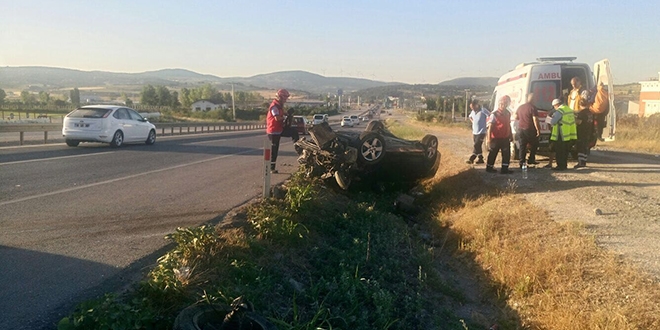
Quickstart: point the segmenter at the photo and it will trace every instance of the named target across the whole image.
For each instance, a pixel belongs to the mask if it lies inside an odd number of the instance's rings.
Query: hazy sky
[[[536,0],[408,1],[285,1],[223,1],[57,0],[0,0],[0,66],[46,66],[119,72],[139,72],[170,68],[181,68],[222,77],[247,76],[286,70],[303,70],[327,76],[342,76],[411,83],[436,83],[453,78],[483,76],[498,77],[520,63],[532,61],[541,56],[577,56],[579,62],[593,63],[606,57],[610,60],[616,84],[635,82],[657,76],[660,69],[660,0],[623,1]]]

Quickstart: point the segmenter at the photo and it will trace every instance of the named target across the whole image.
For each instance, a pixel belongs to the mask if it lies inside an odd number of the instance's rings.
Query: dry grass
[[[625,126],[617,126],[616,140],[611,142],[606,143],[620,149],[653,153],[660,154],[660,127],[654,128],[645,128],[641,129],[637,127]]]
[[[469,170],[447,150],[440,150],[443,154],[443,166],[434,179],[426,183],[427,190],[442,206],[438,207],[438,221],[451,230],[456,238],[456,255],[476,263],[487,276],[495,293],[520,315],[522,328],[539,329],[651,329],[660,327],[660,286],[658,282],[611,253],[598,247],[593,238],[585,234],[581,225],[574,223],[558,223],[526,201],[523,197],[505,192],[498,193],[488,188],[478,175]],[[463,196],[451,199],[447,196]]]

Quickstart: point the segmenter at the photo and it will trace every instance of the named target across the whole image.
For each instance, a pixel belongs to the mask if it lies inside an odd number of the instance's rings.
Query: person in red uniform
[[[285,123],[287,115],[284,110],[284,105],[291,94],[285,89],[281,89],[277,91],[275,99],[273,100],[268,109],[267,118],[267,132],[268,138],[271,142],[271,166],[270,164],[271,173],[279,173],[276,169],[276,162],[278,154],[280,141],[281,137],[291,137],[294,142],[298,140],[299,138],[297,130],[291,126],[285,127]],[[292,114],[288,114],[288,116],[292,116]]]
[[[508,108],[511,102],[510,96],[506,95],[499,100],[498,109],[491,114],[488,125],[488,131],[487,135],[489,140],[489,152],[487,162],[486,171],[494,173],[495,172],[494,165],[498,153],[501,149],[502,157],[502,165],[500,173],[505,174],[509,174],[513,172],[509,169],[510,155],[510,144],[513,140],[511,128],[511,114]]]

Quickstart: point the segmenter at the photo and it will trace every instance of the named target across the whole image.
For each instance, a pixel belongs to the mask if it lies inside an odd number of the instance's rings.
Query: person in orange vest
[[[495,173],[494,165],[498,152],[502,152],[502,165],[500,173],[505,174],[509,174],[513,172],[509,169],[509,164],[511,155],[510,148],[510,144],[513,140],[511,128],[511,112],[507,109],[511,102],[511,100],[508,95],[504,95],[499,101],[498,105],[498,109],[491,114],[489,119],[487,131],[489,151],[487,161],[486,172]]]
[[[268,109],[267,118],[267,132],[268,138],[271,142],[271,162],[270,167],[271,173],[279,173],[276,169],[276,162],[278,154],[280,141],[281,137],[291,137],[294,142],[298,140],[299,138],[297,130],[291,126],[285,127],[286,114],[284,110],[284,105],[291,94],[285,89],[281,89],[277,91],[275,99],[273,100]]]

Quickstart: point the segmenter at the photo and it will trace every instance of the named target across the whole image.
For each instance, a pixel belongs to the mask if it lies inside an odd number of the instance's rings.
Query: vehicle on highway
[[[300,135],[305,135],[309,134],[308,131],[309,122],[308,121],[305,117],[301,116],[294,116],[293,119],[291,126],[295,128]]]
[[[601,82],[608,87],[609,91],[613,91],[612,79],[608,59],[602,60],[593,65],[594,71],[592,71],[588,64],[573,62],[577,57],[543,57],[537,59],[537,62],[521,63],[512,70],[500,77],[492,95],[491,105],[496,105],[503,96],[508,95],[511,100],[509,109],[513,114],[520,105],[525,103],[529,94],[533,93],[533,103],[539,113],[540,134],[539,139],[539,148],[548,147],[551,133],[551,126],[544,120],[553,110],[551,103],[555,98],[562,98],[569,93],[572,87],[570,82],[572,78],[577,77],[582,81],[585,89],[594,91]],[[613,92],[609,98],[609,137],[614,138],[616,119],[616,112],[614,108]],[[511,149],[514,159],[518,159],[518,145],[514,142]],[[519,124],[512,117],[512,132],[515,134]]]
[[[354,126],[353,122],[350,118],[349,116],[343,116],[343,117],[340,124],[342,128],[343,127],[352,127]]]
[[[320,124],[324,122],[328,122],[328,115],[326,114],[317,114],[313,116],[312,124],[315,125],[316,125]]]
[[[119,147],[126,143],[144,143],[150,145],[155,143],[156,137],[156,127],[145,118],[133,109],[124,106],[104,105],[90,105],[81,107],[71,112],[64,117],[63,123],[62,134],[67,145],[73,147],[77,146],[82,142],[99,142],[108,143],[113,147]]]
[[[351,115],[350,118],[354,125],[358,125],[360,124],[360,120],[358,116],[356,115]]]
[[[367,180],[374,179],[388,182],[399,181],[414,181],[434,175],[438,169],[441,156],[438,150],[438,139],[432,135],[427,135],[421,140],[406,140],[397,137],[387,130],[381,122],[376,120],[369,122],[364,132],[352,131],[333,131],[327,123],[316,125],[310,129],[311,141],[303,138],[294,144],[303,151],[297,160],[308,177],[317,176],[323,179],[333,179],[341,189],[347,190],[354,180]]]

